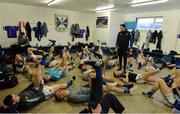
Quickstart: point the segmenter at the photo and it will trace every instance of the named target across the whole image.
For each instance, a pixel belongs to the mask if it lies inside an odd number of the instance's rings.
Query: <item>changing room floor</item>
[[[162,103],[163,99],[159,92],[156,94],[155,94],[153,99],[148,98],[142,95],[141,93],[150,89],[151,88],[151,84],[146,84],[134,84],[137,85],[137,89],[134,91],[133,91],[132,95],[122,95],[114,93],[120,101],[125,107],[125,113],[167,113],[171,112],[171,109],[166,106]],[[52,98],[48,100],[43,102],[31,109],[26,112],[31,113],[77,113],[81,111],[81,110],[87,106],[87,103],[79,104],[74,104],[70,103],[65,100],[61,102],[57,102],[56,103],[55,98]],[[1,97],[0,98],[0,105],[4,104],[3,103],[3,99],[7,94],[16,93],[20,92],[21,91],[28,86],[31,82],[26,79],[26,77],[21,74],[17,74],[17,76],[19,80],[19,84],[15,87],[11,89],[1,90],[0,93]],[[69,73],[67,77],[56,82],[52,82],[47,85],[51,85],[55,83],[63,83],[70,79],[71,79],[72,76],[75,75],[77,76],[77,80],[75,81],[74,86],[77,86],[82,85],[88,83],[86,82],[85,82],[81,79],[80,72],[77,67],[71,71]],[[164,69],[164,70],[157,74],[152,76],[158,77],[167,75],[169,70],[168,69]],[[115,68],[114,68],[110,70],[107,70],[107,76],[112,77],[112,73]],[[137,65],[134,65],[134,71],[135,73],[139,73],[143,71],[143,67],[139,72],[137,69]],[[111,109],[110,112],[113,112]],[[116,80],[118,81],[117,77]]]

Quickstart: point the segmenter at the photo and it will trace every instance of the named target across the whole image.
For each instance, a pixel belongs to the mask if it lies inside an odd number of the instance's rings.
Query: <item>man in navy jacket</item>
[[[124,58],[124,67],[123,65],[124,71],[126,70],[127,58],[129,43],[131,36],[129,32],[127,31],[126,26],[125,24],[121,24],[120,27],[120,32],[118,34],[116,43],[116,47],[118,52],[119,58],[119,69],[122,69],[122,58]]]

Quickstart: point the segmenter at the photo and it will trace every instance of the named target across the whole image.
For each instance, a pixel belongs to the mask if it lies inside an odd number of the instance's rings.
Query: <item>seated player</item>
[[[34,75],[33,86],[34,84],[33,88],[26,91],[24,91],[16,95],[16,94],[7,95],[4,100],[4,104],[8,106],[12,106],[16,108],[19,111],[24,111],[29,109],[41,102],[46,100],[50,98],[54,95],[57,90],[66,88],[72,85],[73,81],[74,80],[71,80],[64,84],[56,84],[51,86],[47,86],[43,84],[43,80],[42,78],[44,66],[46,61],[46,57],[43,57],[37,69],[37,72],[35,76]]]
[[[153,98],[154,93],[156,93],[159,89],[160,91],[163,96],[165,101],[164,102],[166,105],[172,107],[176,105],[180,100],[180,76],[176,74],[180,74],[176,72],[180,72],[178,71],[175,69],[174,68],[175,72],[173,72],[169,75],[161,79],[160,79],[154,83],[152,88],[151,90],[147,92],[143,92],[143,94],[151,98]]]
[[[26,61],[24,57],[23,59],[20,55],[21,54],[17,54],[16,53],[14,62],[13,66],[12,66],[15,73],[27,73],[27,77],[30,81],[32,78],[32,72],[31,68],[27,65],[26,66],[26,62],[24,61]]]

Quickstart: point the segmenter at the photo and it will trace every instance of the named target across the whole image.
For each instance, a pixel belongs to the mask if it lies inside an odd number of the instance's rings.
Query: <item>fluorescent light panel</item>
[[[145,2],[141,3],[133,4],[130,6],[135,7],[142,6],[156,4],[168,2],[168,0],[159,0],[157,1]]]
[[[112,4],[108,5],[106,5],[98,6],[96,9],[96,11],[104,10],[111,9],[115,6]]]
[[[134,0],[130,3],[133,4],[142,3],[147,2],[154,1],[156,0]]]
[[[96,13],[107,12],[113,11],[117,9],[106,9],[104,10],[100,10],[96,11]]]

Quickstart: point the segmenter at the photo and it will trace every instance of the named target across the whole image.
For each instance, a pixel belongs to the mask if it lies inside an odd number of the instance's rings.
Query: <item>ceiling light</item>
[[[112,4],[108,5],[106,5],[98,6],[96,9],[96,11],[109,9],[111,9],[115,6]]]
[[[133,4],[130,6],[135,7],[142,6],[156,4],[168,2],[168,0],[157,0],[159,1],[155,1],[145,2]]]
[[[116,10],[117,9],[106,9],[104,10],[99,10],[95,12],[97,13],[108,12]]]
[[[133,4],[142,3],[147,2],[154,1],[156,0],[134,0],[130,3]]]
[[[52,1],[48,2],[48,6],[55,4],[56,0],[50,0]]]

